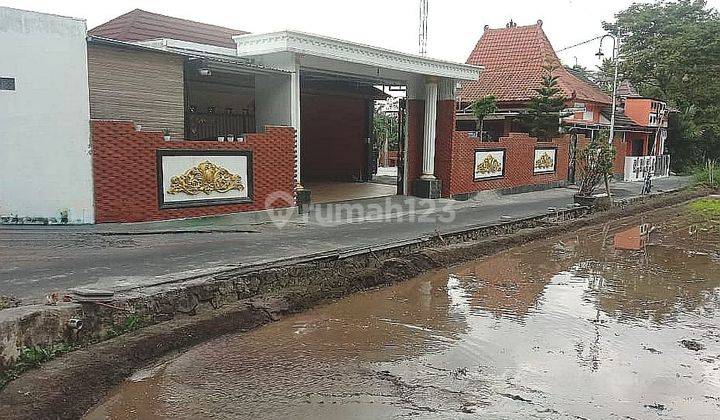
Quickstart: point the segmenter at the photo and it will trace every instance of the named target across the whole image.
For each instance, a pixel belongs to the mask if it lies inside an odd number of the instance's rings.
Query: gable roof
[[[618,83],[617,88],[617,96],[622,98],[633,97],[640,97],[638,92],[629,80],[623,80]]]
[[[489,95],[495,96],[498,102],[526,102],[536,95],[533,89],[540,88],[544,64],[551,64],[557,67],[554,74],[559,77],[558,84],[564,95],[573,100],[611,104],[611,98],[596,87],[583,81],[570,73],[561,63],[542,28],[542,20],[535,25],[521,26],[510,25],[505,28],[492,29],[486,26],[485,31],[467,60],[468,64],[481,65],[485,67],[478,81],[464,82],[460,91],[460,100],[464,102],[474,101]]]
[[[89,35],[129,42],[167,38],[230,48],[237,48],[232,36],[245,34],[249,32],[192,21],[149,12],[140,9],[136,9],[100,25],[88,31]]]

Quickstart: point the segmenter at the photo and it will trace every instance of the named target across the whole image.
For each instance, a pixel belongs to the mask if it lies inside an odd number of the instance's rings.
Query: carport
[[[436,173],[435,149],[436,137],[450,137],[453,125],[455,83],[460,80],[477,80],[481,71],[480,67],[437,60],[292,30],[262,34],[235,35],[238,56],[252,59],[254,63],[287,71],[290,75],[284,85],[256,92],[266,98],[258,97],[257,120],[263,121],[263,112],[272,113],[272,121],[287,121],[296,131],[296,179],[299,202],[306,202],[314,186],[322,196],[329,183],[346,183],[347,198],[356,198],[358,191],[352,191],[353,183],[370,181],[373,163],[369,152],[372,141],[372,102],[382,96],[377,86],[406,87],[407,111],[403,133],[398,190],[384,188],[383,194],[396,192],[430,198],[439,197],[441,182]],[[343,200],[342,185],[330,194],[339,200]],[[366,185],[360,195],[375,194]],[[437,126],[450,133],[437,133]]]

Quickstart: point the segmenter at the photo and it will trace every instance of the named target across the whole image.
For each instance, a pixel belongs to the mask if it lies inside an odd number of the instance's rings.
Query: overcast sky
[[[0,5],[83,18],[91,28],[135,8],[257,33],[285,29],[293,29],[330,36],[410,53],[418,53],[418,23],[419,15],[418,0],[359,0],[353,1],[331,0],[245,0],[227,1],[205,0],[199,1],[165,0],[110,1],[102,0],[0,0]],[[632,0],[519,0],[482,1],[478,0],[429,0],[428,41],[428,57],[464,62],[483,31],[483,26],[503,27],[511,18],[520,25],[534,24],[539,18],[544,21],[543,28],[556,50],[594,37],[602,33],[602,20],[613,20],[613,14],[633,4]],[[558,54],[565,64],[571,65],[576,62],[592,69],[599,63],[596,54],[598,43],[594,43]],[[720,0],[708,0],[709,5],[719,8]],[[605,49],[609,55],[610,44]]]

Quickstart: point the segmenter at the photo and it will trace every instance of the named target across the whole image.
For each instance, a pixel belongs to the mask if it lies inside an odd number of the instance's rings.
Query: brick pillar
[[[435,174],[442,182],[442,197],[449,197],[452,183],[451,179],[452,163],[452,139],[455,123],[455,100],[438,100],[437,105],[436,139],[435,162]]]
[[[413,195],[413,183],[419,179],[422,172],[422,155],[424,127],[424,101],[416,99],[407,99],[407,159],[406,163],[407,167],[407,195]]]

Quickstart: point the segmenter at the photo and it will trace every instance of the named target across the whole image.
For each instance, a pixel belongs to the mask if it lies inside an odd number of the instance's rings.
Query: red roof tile
[[[493,29],[487,28],[467,60],[468,64],[481,65],[486,66],[478,81],[464,82],[460,91],[460,97],[463,102],[470,102],[489,95],[494,95],[498,102],[526,102],[536,95],[533,89],[539,88],[544,65],[548,63],[556,65],[555,75],[559,76],[558,84],[566,97],[576,100],[610,104],[612,99],[602,91],[570,74],[562,65],[553,48],[542,29],[541,22],[535,25]]]
[[[172,17],[149,12],[140,9],[136,9],[111,20],[88,31],[90,35],[124,41],[143,41],[163,38],[167,38],[231,48],[236,48],[236,44],[232,39],[232,35],[248,34],[244,31]]]

